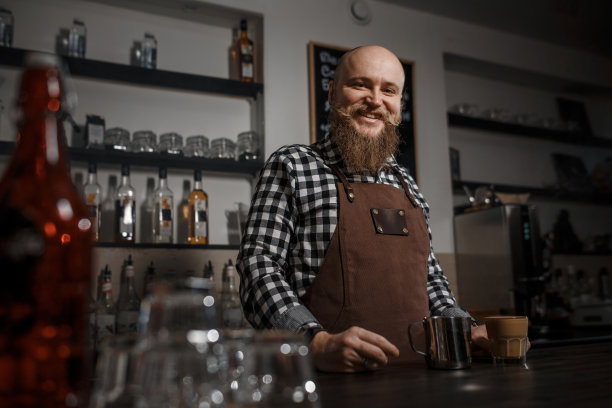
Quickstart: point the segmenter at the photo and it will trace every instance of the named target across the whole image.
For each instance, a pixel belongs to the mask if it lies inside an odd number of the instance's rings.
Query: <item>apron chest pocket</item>
[[[407,225],[405,210],[401,209],[382,209],[374,208],[370,210],[374,227],[377,234],[390,235],[396,235],[409,236]]]

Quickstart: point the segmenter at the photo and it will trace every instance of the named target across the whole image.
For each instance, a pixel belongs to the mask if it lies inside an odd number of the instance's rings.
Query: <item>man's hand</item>
[[[375,333],[359,327],[354,326],[340,333],[333,334],[323,331],[316,334],[309,345],[315,366],[318,370],[334,372],[357,372],[367,370],[373,370],[385,366],[388,362],[389,357],[399,357],[399,349],[383,337]]]
[[[485,325],[481,325],[476,327],[472,327],[471,331],[472,351],[480,349],[487,351],[485,352],[490,352],[490,345],[487,332]],[[526,347],[528,351],[531,346],[528,338]]]
[[[485,324],[480,326],[472,327],[471,330],[471,337],[472,349],[482,349],[488,352],[490,351],[490,346],[487,332]]]

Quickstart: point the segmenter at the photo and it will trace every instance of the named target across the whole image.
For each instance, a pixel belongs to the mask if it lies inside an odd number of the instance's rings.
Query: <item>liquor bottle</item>
[[[168,188],[167,179],[167,173],[166,168],[162,167],[159,170],[159,184],[154,194],[153,228],[153,237],[155,243],[173,243],[173,192]]]
[[[154,35],[150,33],[146,32],[144,35],[144,39],[141,43],[139,59],[140,66],[144,68],[152,69],[156,69],[157,55],[157,41]]]
[[[117,185],[117,175],[110,175],[108,178],[108,186],[107,193],[102,203],[102,210],[101,219],[106,220],[106,222],[101,224],[100,242],[113,242],[115,234],[115,200]]]
[[[190,194],[189,201],[189,213],[188,236],[188,242],[191,244],[209,244],[208,208],[208,195],[202,190],[201,171],[197,169],[194,172],[194,187]]]
[[[122,276],[118,302],[117,303],[117,331],[119,334],[126,333],[134,333],[137,331],[138,317],[140,309],[140,299],[135,289],[134,280],[135,271],[131,255],[128,255],[128,258],[124,265],[122,272]]]
[[[210,282],[214,282],[214,273],[211,261],[209,260],[207,264],[205,264],[203,271],[203,278],[209,280]]]
[[[83,192],[86,205],[89,213],[92,226],[91,228],[92,238],[94,242],[98,242],[100,238],[101,219],[102,209],[102,190],[97,181],[97,168],[96,163],[90,162],[88,166],[88,178],[87,182],[83,187]]]
[[[84,22],[78,19],[73,19],[73,24],[69,32],[68,41],[68,56],[72,57],[85,58],[86,50],[86,28]]]
[[[97,277],[96,282],[96,292],[95,297],[92,297],[88,312],[89,316],[88,322],[89,326],[88,351],[93,354],[96,349],[95,343],[97,334],[96,323],[96,310],[98,302],[100,302],[102,298],[102,288],[104,276],[104,269],[101,269]]]
[[[245,328],[245,321],[241,303],[236,286],[235,279],[236,276],[234,267],[231,260],[225,265],[222,278],[222,284],[221,303],[223,327],[236,329],[237,328]]]
[[[140,242],[147,243],[153,243],[153,227],[152,223],[154,206],[155,179],[148,176],[146,186],[146,192],[145,197],[141,206],[140,217]]]
[[[116,306],[113,300],[112,291],[112,273],[107,264],[103,272],[102,293],[101,297],[96,306],[96,341],[95,343],[96,349],[99,349],[100,345],[116,334]]]
[[[183,180],[183,193],[182,198],[177,207],[177,243],[188,243],[189,229],[189,199],[191,192],[191,184],[189,180]]]
[[[83,173],[77,171],[74,175],[74,185],[80,197],[83,197],[84,185],[84,180]]]
[[[253,42],[249,38],[247,32],[247,22],[244,18],[240,23],[240,28],[241,32],[238,41],[240,68],[240,81],[252,82],[254,78],[254,61]]]
[[[118,188],[115,197],[115,242],[135,242],[135,205],[135,190],[130,183],[130,170],[128,165],[123,164],[121,170],[121,183]]]
[[[229,77],[230,79],[239,80],[240,78],[240,72],[239,49],[238,41],[239,39],[239,31],[237,27],[232,28],[232,40],[229,48],[228,49],[228,55]]]
[[[148,295],[152,292],[155,279],[155,270],[154,266],[153,261],[151,261],[145,272],[144,276],[143,293],[143,297],[149,296]]]
[[[67,400],[75,406],[86,403],[87,383],[91,377],[86,355],[88,289],[90,284],[91,250],[90,224],[87,211],[70,177],[62,119],[67,111],[66,101],[72,96],[66,94],[64,84],[68,79],[60,69],[60,62],[53,54],[26,54],[16,105],[18,136],[14,152],[0,183],[0,269],[3,275],[0,290],[0,372],[3,380],[0,389],[0,405],[8,407],[27,406],[64,407]]]

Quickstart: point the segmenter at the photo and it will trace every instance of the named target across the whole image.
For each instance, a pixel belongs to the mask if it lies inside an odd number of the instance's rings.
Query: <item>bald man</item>
[[[380,46],[363,46],[349,51],[340,59],[327,96],[331,107],[329,119],[330,131],[323,139],[309,146],[298,145],[284,146],[271,155],[260,174],[237,261],[237,268],[241,277],[240,291],[245,315],[254,328],[274,328],[306,332],[317,369],[327,371],[352,372],[381,368],[390,362],[409,360],[418,357],[410,348],[407,332],[410,323],[431,315],[470,317],[457,304],[432,249],[428,206],[412,177],[394,158],[399,142],[397,127],[401,120],[401,104],[404,81],[404,70],[398,58],[390,51]],[[486,348],[486,328],[477,326],[471,331],[474,342]]]

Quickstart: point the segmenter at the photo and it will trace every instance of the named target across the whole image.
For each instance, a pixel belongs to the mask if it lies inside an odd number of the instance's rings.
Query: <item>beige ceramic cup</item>
[[[526,365],[526,360],[528,325],[528,318],[525,316],[491,316],[485,318],[485,323],[491,347],[491,353],[495,364],[517,364]]]

